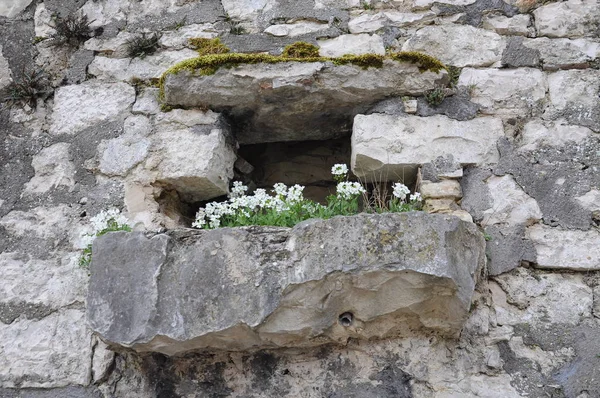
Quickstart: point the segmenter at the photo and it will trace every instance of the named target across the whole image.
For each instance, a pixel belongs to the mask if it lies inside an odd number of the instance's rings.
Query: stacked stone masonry
[[[596,0],[543,1],[539,0],[143,0],[0,0],[0,257],[0,398],[275,397],[546,397],[600,398],[600,112],[600,3]],[[265,164],[284,165],[279,174],[319,184],[332,163],[347,162],[364,181],[382,175],[418,185],[431,216],[485,235],[485,266],[468,280],[478,283],[454,333],[427,333],[431,325],[411,334],[359,333],[339,340],[335,330],[318,334],[313,312],[304,320],[291,298],[285,314],[296,321],[294,343],[278,328],[271,342],[243,346],[256,336],[239,326],[240,345],[233,350],[225,336],[215,332],[207,352],[199,339],[182,352],[159,332],[177,330],[176,308],[160,308],[165,317],[140,334],[146,341],[107,341],[96,321],[123,326],[112,311],[90,313],[89,272],[77,266],[92,215],[115,206],[137,225],[133,236],[144,237],[166,230],[184,240],[204,232],[175,230],[189,223],[189,206],[227,194],[231,181],[257,167],[239,155],[271,143],[312,149],[275,163],[272,147]],[[337,65],[327,62],[240,65],[219,69],[213,76],[197,76],[184,72],[167,77],[162,100],[157,80],[174,64],[197,56],[188,38],[219,38],[234,52],[280,54],[285,46],[299,40],[318,45],[322,56],[410,51],[426,53],[455,69],[419,72],[418,65],[387,60],[382,68]],[[8,106],[5,99],[28,71],[43,70],[51,90],[26,105]],[[86,15],[91,29],[87,40],[58,43],[56,20],[71,15]],[[143,57],[129,57],[128,46],[140,34],[159,33],[156,52]],[[309,224],[289,231],[252,232],[274,247]],[[221,301],[215,293],[210,309],[229,304],[233,313],[240,301]],[[322,276],[311,279],[315,289],[336,285]],[[235,269],[222,280],[245,281],[246,275]],[[275,300],[260,280],[254,294]],[[428,97],[437,87],[445,96],[436,106]],[[340,231],[355,226],[334,220]],[[319,339],[317,344],[298,344],[309,337]]]

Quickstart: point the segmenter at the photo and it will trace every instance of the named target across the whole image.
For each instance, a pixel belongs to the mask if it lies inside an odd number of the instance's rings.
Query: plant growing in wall
[[[416,193],[408,197],[410,190],[404,184],[398,183],[393,184],[393,190],[391,198],[385,202],[380,201],[372,202],[368,200],[367,189],[359,182],[348,181],[348,169],[346,164],[335,164],[332,169],[332,173],[337,183],[335,195],[330,195],[327,199],[327,204],[323,205],[307,199],[303,195],[303,186],[297,184],[291,187],[281,183],[275,184],[270,194],[264,189],[256,189],[252,195],[246,195],[248,187],[237,181],[233,183],[229,200],[225,202],[211,202],[197,212],[193,227],[208,229],[227,227],[258,225],[266,225],[291,227],[300,222],[312,218],[320,218],[325,219],[340,215],[353,215],[361,212],[360,200],[361,196],[363,200],[362,211],[374,213],[391,212],[401,212],[421,209],[420,193]]]
[[[38,99],[44,100],[52,94],[53,90],[47,77],[46,72],[42,69],[35,69],[30,71],[22,71],[21,75],[15,78],[13,82],[6,88],[7,95],[3,98],[2,102],[6,103],[9,107],[19,105],[23,107],[28,106],[32,108],[36,107]]]
[[[92,228],[92,232],[82,236],[85,248],[79,260],[79,264],[81,267],[88,268],[91,262],[92,256],[92,243],[96,238],[109,232],[118,231],[131,231],[130,221],[116,208],[111,208],[98,214],[90,219],[90,221]]]
[[[151,34],[143,33],[134,37],[126,42],[126,47],[128,55],[133,58],[136,57],[144,58],[145,56],[153,54],[157,50],[159,46],[160,34],[155,33]]]
[[[92,31],[90,26],[91,22],[86,15],[82,15],[73,13],[65,17],[55,16],[52,27],[56,30],[52,37],[54,44],[67,44],[76,46],[85,41],[91,37]]]

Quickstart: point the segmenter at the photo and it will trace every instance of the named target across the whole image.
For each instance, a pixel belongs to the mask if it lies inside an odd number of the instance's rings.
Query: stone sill
[[[457,337],[467,317],[478,273],[485,261],[485,240],[475,225],[451,216],[412,212],[396,214],[342,216],[327,220],[309,220],[291,228],[265,227],[224,228],[210,231],[185,229],[156,234],[116,232],[100,237],[94,242],[87,310],[90,327],[114,348],[131,348],[139,352],[159,352],[170,356],[192,351],[217,349],[233,351],[269,348],[314,346],[327,343],[345,343],[349,338],[372,339],[429,334]]]

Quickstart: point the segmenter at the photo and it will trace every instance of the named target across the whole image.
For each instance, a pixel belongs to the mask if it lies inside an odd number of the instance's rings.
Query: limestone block
[[[490,14],[488,15],[484,15],[482,22],[482,27],[486,29],[493,30],[497,33],[503,35],[516,35],[527,36],[529,33],[529,27],[531,23],[531,17],[527,14],[520,14],[513,17],[509,17],[501,15]]]
[[[378,35],[360,34],[355,35],[342,35],[332,39],[319,40],[319,55],[327,57],[339,57],[348,54],[355,54],[357,55],[371,53],[382,55],[386,54],[382,38]]]
[[[371,339],[429,333],[456,337],[467,317],[478,271],[484,260],[484,238],[475,226],[450,216],[414,213],[367,215],[308,221],[291,229],[275,227],[224,228],[211,231],[183,230],[151,236],[140,233],[111,233],[95,240],[88,300],[88,320],[93,330],[112,345],[130,347],[140,352],[156,351],[171,355],[204,348],[240,350],[274,347],[314,346],[331,342],[345,342],[348,338]]]
[[[275,0],[222,0],[222,4],[226,14],[230,17],[235,19],[251,21],[255,20],[260,13],[271,10],[278,2]]]
[[[431,21],[435,18],[437,14],[432,11],[416,13],[409,13],[392,10],[387,10],[384,12],[389,21],[389,26],[403,28],[417,24],[422,23],[427,23]]]
[[[421,183],[420,192],[423,198],[426,199],[433,198],[431,199],[447,198],[460,199],[462,195],[461,187],[459,182],[455,180],[443,180],[439,182],[424,181]]]
[[[32,235],[38,238],[45,239],[56,238],[59,234],[66,233],[68,226],[68,207],[63,204],[58,206],[45,207],[41,206],[36,207],[28,211],[13,210],[0,219],[0,224],[9,232],[17,237],[22,237],[28,235]]]
[[[446,64],[461,67],[471,66],[476,67],[494,66],[500,63],[506,40],[496,33],[466,25],[437,25],[435,26],[427,26],[419,30],[405,42],[402,48],[405,51],[419,51],[434,56]]]
[[[0,359],[0,386],[11,388],[49,388],[62,387],[70,385],[87,385],[90,381],[91,353],[91,336],[85,324],[85,318],[84,311],[77,309],[63,309],[39,320],[32,320],[22,319],[9,325],[0,323],[0,339],[9,344],[3,344]]]
[[[351,19],[348,23],[349,32],[354,34],[361,33],[370,33],[375,32],[387,26],[393,26],[402,28],[416,24],[429,22],[435,18],[436,14],[431,11],[419,13],[410,13],[391,10],[388,10],[373,14],[366,13]]]
[[[188,40],[191,38],[203,38],[212,39],[218,36],[219,32],[212,23],[205,23],[203,24],[190,24],[173,31],[166,31],[161,37],[159,41],[160,46],[167,48],[181,49],[188,46]]]
[[[412,4],[412,8],[416,10],[423,9],[427,9],[434,5],[434,3],[438,3],[451,5],[458,6],[464,6],[469,5],[475,3],[476,0],[440,0],[442,1],[434,0],[413,0]]]
[[[82,13],[87,16],[90,23],[90,27],[95,28],[101,27],[107,25],[112,22],[134,22],[130,20],[133,15],[127,15],[129,4],[119,0],[109,0],[101,2],[91,1],[87,1],[81,9]],[[146,7],[135,7],[143,9],[147,7],[147,3],[143,5]]]
[[[522,324],[525,320],[532,326],[544,324],[566,324],[577,325],[585,318],[590,317],[593,303],[592,290],[583,280],[583,275],[552,273],[534,274],[530,271],[523,268],[517,268],[512,272],[496,276],[490,286],[492,294],[493,305],[499,325],[513,325]]]
[[[34,16],[35,34],[36,37],[51,37],[55,30],[52,26],[52,17],[50,12],[46,8],[44,3],[42,3],[37,5]]]
[[[385,59],[382,68],[363,68],[353,65],[335,65],[329,62],[288,62],[269,65],[246,64],[230,68],[220,68],[214,75],[202,76],[184,71],[167,76],[164,86],[166,104],[188,107],[204,106],[213,109],[228,110],[232,116],[244,117],[244,123],[236,133],[238,141],[243,144],[284,141],[315,140],[338,138],[345,135],[355,114],[365,111],[378,102],[386,98],[405,95],[422,95],[446,79],[446,73],[420,72],[415,64]]]
[[[187,112],[187,118],[178,118],[184,122],[190,123],[189,127],[181,124],[162,122],[156,133],[152,137],[152,153],[146,163],[155,174],[153,178],[160,183],[169,185],[176,189],[182,198],[190,203],[214,198],[228,193],[230,179],[233,178],[233,167],[236,157],[231,141],[228,137],[230,133],[228,126],[214,121],[212,112],[190,111],[178,110],[182,113]],[[176,114],[169,112],[167,117],[176,118]]]
[[[491,117],[482,117],[467,121],[457,121],[444,116],[419,117],[410,115],[406,117],[380,114],[371,115],[357,115],[354,121],[352,137],[352,152],[351,163],[353,172],[359,177],[369,179],[382,175],[401,176],[416,172],[417,166],[434,161],[440,156],[453,155],[455,161],[463,165],[495,163],[499,160],[495,142],[503,135],[502,121]]]
[[[0,307],[3,307],[1,317],[3,322],[9,323],[21,316],[31,319],[43,316],[59,308],[84,301],[87,281],[87,274],[74,268],[71,262],[61,258],[44,260],[35,259],[30,256],[13,252],[0,253],[0,270],[3,276],[0,282]],[[37,225],[38,229],[52,228],[51,225]],[[6,225],[6,217],[0,221],[0,225]]]
[[[548,76],[548,80],[550,103],[551,106],[547,109],[544,115],[544,119],[563,118],[571,124],[587,127],[597,132],[600,132],[600,97],[597,95],[600,90],[600,70],[586,69],[588,70],[572,70],[560,71],[553,73]]]
[[[78,85],[63,86],[56,90],[54,99],[55,103],[50,130],[50,134],[75,134],[84,129],[99,123],[115,120],[126,113],[131,105],[135,100],[135,92],[134,88],[124,83],[106,83],[91,82]]]
[[[146,117],[140,116],[134,116],[127,119],[125,122],[124,134],[116,138],[107,141],[103,141],[98,147],[99,158],[99,169],[101,173],[111,176],[124,176],[130,170],[145,159],[148,154],[151,142],[146,136],[151,132],[151,126],[149,121]]]
[[[518,115],[525,116],[539,112],[544,102],[548,85],[544,73],[537,69],[527,68],[501,70],[497,69],[482,69],[464,68],[458,82],[459,86],[468,87],[472,93],[471,101],[481,105],[483,113],[497,115],[514,116]]]
[[[110,39],[92,38],[84,42],[84,49],[96,52],[102,55],[118,58],[128,58],[128,42],[132,40],[136,37],[136,34],[129,32],[123,31],[118,33],[116,37],[108,38]]]
[[[600,190],[596,189],[592,189],[581,196],[575,198],[580,205],[586,209],[593,211],[600,211]]]
[[[71,144],[62,142],[43,149],[32,158],[32,166],[35,171],[35,175],[25,186],[26,193],[45,193],[52,189],[62,185],[69,187],[73,187],[75,183],[75,167],[72,161],[72,157],[69,152]]]
[[[600,6],[596,0],[569,0],[567,1],[547,4],[538,8],[533,11],[535,26],[538,36],[559,37],[570,37],[593,36],[597,34],[598,24],[598,15],[600,15]]]
[[[136,98],[136,101],[132,108],[132,113],[137,114],[154,115],[160,112],[160,105],[158,101],[159,93],[159,89],[155,88],[150,88],[146,87]]]
[[[486,183],[492,202],[491,207],[483,212],[483,225],[490,225],[503,224],[507,226],[513,226],[521,224],[530,225],[539,221],[542,217],[542,213],[535,199],[526,194],[521,187],[517,185],[513,177],[509,175],[503,176],[492,176],[487,179]]]
[[[132,59],[126,58],[113,58],[97,56],[88,67],[88,72],[101,80],[107,80],[111,81],[118,80],[128,82],[135,78],[144,80],[153,79],[158,79],[168,68],[181,61],[197,57],[197,52],[190,49],[185,49],[176,51],[164,51],[142,58],[136,58]]]
[[[588,231],[572,230],[563,230],[542,225],[535,225],[527,228],[527,236],[533,243],[537,253],[536,267],[554,269],[564,269],[581,271],[590,270],[600,270],[600,232],[594,229]]]
[[[8,61],[2,54],[2,47],[0,44],[0,90],[4,88],[10,84],[12,82],[11,73]]]
[[[298,21],[293,23],[287,24],[278,24],[272,25],[265,29],[264,32],[277,37],[286,37],[284,36],[293,37],[308,34],[325,30],[330,26],[326,23],[322,23],[309,21]]]
[[[540,59],[545,70],[569,69],[572,68],[582,69],[587,67],[596,59],[600,58],[600,42],[596,42],[585,39],[553,39],[543,37],[532,39],[523,39],[523,46],[539,51]]]
[[[0,16],[8,18],[14,18],[17,16],[29,6],[32,0],[9,0],[0,2]]]
[[[593,134],[592,130],[584,127],[569,125],[565,120],[551,121],[546,121],[535,119],[524,125],[521,133],[519,151],[523,152],[536,150],[543,146],[559,147],[581,143]]]

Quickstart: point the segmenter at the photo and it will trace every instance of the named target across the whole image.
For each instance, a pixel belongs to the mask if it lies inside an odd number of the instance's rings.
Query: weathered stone
[[[472,4],[478,0],[440,0],[442,1],[434,0],[413,0],[413,4],[412,8],[417,10],[420,9],[426,9],[430,8],[435,3],[446,4],[454,6],[464,6]]]
[[[443,116],[434,116],[425,118],[414,116],[405,117],[379,114],[371,115],[357,115],[354,122],[352,138],[352,170],[358,177],[370,179],[381,175],[398,176],[410,175],[416,172],[416,167],[432,161],[440,156],[453,155],[455,161],[462,165],[495,163],[498,159],[496,140],[503,135],[502,123],[499,119],[484,117],[462,122],[456,121]]]
[[[147,87],[138,95],[134,104],[132,108],[132,113],[137,114],[153,115],[160,112],[160,105],[158,101],[159,89],[155,88],[149,88]]]
[[[119,118],[127,111],[135,99],[135,91],[133,87],[123,83],[109,83],[105,84],[94,82],[77,85],[65,86],[57,89],[55,95],[55,103],[50,130],[50,134],[75,134],[84,129],[96,124]]]
[[[88,79],[87,70],[88,66],[94,59],[94,55],[93,51],[81,49],[73,53],[70,58],[68,64],[68,69],[65,77],[67,84],[79,84],[83,82]]]
[[[591,211],[600,211],[600,190],[596,189],[592,189],[583,195],[575,198],[576,201],[583,207]]]
[[[490,225],[485,227],[486,238],[486,252],[488,256],[487,271],[489,275],[493,276],[502,274],[520,266],[522,261],[535,261],[535,251],[531,242],[525,238],[525,225],[521,224],[516,226],[506,227],[495,225]]]
[[[460,179],[463,175],[463,169],[461,165],[454,160],[454,156],[450,154],[438,157],[431,162],[423,164],[421,172],[422,172],[422,179],[434,182],[438,182],[442,179]]]
[[[45,388],[62,387],[70,385],[87,385],[90,381],[91,349],[91,336],[85,325],[85,316],[83,311],[76,309],[65,309],[54,313],[40,320],[20,320],[9,325],[0,324],[0,338],[10,344],[3,344],[3,355],[0,355],[0,386],[11,388],[17,387],[24,388]]]
[[[0,3],[0,16],[10,18],[14,18],[27,8],[32,1],[33,0],[7,0],[9,1],[4,1]]]
[[[588,67],[592,62],[600,57],[600,43],[591,41],[586,39],[551,39],[543,37],[532,39],[524,39],[523,46],[536,50],[540,53],[540,59],[544,70],[551,70],[577,68],[582,69]]]
[[[539,67],[541,63],[540,57],[541,56],[539,51],[523,45],[524,38],[519,36],[510,36],[507,41],[507,45],[502,56],[502,65],[510,67]]]
[[[539,112],[545,100],[547,85],[545,74],[537,69],[526,68],[510,70],[465,68],[460,75],[458,85],[466,87],[471,87],[472,101],[481,105],[481,112],[488,114],[511,116],[519,115],[526,116]]]
[[[94,253],[88,300],[88,314],[91,327],[111,344],[131,347],[139,351],[157,351],[170,355],[207,347],[229,350],[269,347],[310,346],[356,338],[370,339],[413,334],[423,330],[454,337],[460,330],[468,312],[478,270],[484,260],[484,239],[475,226],[452,217],[415,212],[401,214],[363,215],[305,222],[293,228],[246,228],[205,231],[186,230],[148,237],[140,233],[115,233],[106,235],[94,241]],[[218,302],[210,299],[218,295]]]
[[[591,130],[585,127],[576,126],[570,125],[563,120],[559,120],[554,122],[550,121],[545,121],[537,119],[529,122],[524,125],[521,134],[519,151],[523,152],[536,150],[544,146],[557,147],[561,147],[565,145],[579,144],[593,134]]]
[[[372,53],[382,55],[386,54],[382,38],[378,35],[360,34],[354,35],[342,35],[332,39],[319,40],[319,53],[321,56],[332,57],[339,57],[348,54],[356,54],[356,55]]]
[[[542,218],[542,214],[537,202],[523,191],[509,174],[501,177],[496,176],[492,176],[486,180],[486,184],[492,199],[491,207],[483,212],[483,225],[491,225],[502,224],[506,226],[512,226],[521,224],[530,225],[537,222]]]
[[[274,7],[278,3],[274,0],[222,0],[223,7],[227,15],[232,18],[251,21],[257,18],[258,14],[268,11]]]
[[[446,77],[445,73],[420,72],[414,64],[385,60],[383,67],[363,69],[353,65],[336,66],[328,62],[309,63],[295,62],[272,64],[268,68],[263,65],[242,65],[232,68],[221,68],[212,76],[199,76],[183,71],[177,74],[168,76],[165,82],[165,103],[187,107],[205,106],[218,110],[229,110],[234,122],[240,121],[236,134],[240,144],[283,141],[334,139],[348,133],[354,115],[367,110],[374,104],[388,97],[404,95],[422,95]]]
[[[37,5],[35,12],[34,18],[35,28],[35,33],[36,37],[45,37],[47,38],[52,36],[55,30],[52,26],[52,16],[50,12],[46,8],[44,3],[42,3]]]
[[[527,36],[529,33],[529,27],[531,23],[531,19],[529,15],[525,14],[517,15],[513,17],[508,17],[501,15],[496,15],[493,14],[484,16],[483,20],[482,27],[486,29],[493,30],[498,34],[507,35],[516,35]]]
[[[455,180],[443,180],[439,182],[433,182],[425,180],[421,183],[420,192],[424,199],[433,198],[447,198],[460,199],[462,196],[461,188],[459,182]]]
[[[278,24],[269,26],[264,32],[277,37],[286,37],[284,36],[294,37],[307,34],[321,31],[325,30],[330,26],[326,23],[322,23],[309,21],[297,21],[297,22],[286,24]]]
[[[119,32],[117,36],[108,39],[96,38],[92,38],[86,41],[83,46],[85,50],[90,50],[103,55],[118,58],[128,58],[128,43],[133,40],[136,36],[134,33],[123,31],[124,32]]]
[[[518,268],[512,272],[500,275],[493,279],[500,285],[490,284],[497,325],[517,325],[526,322],[532,327],[542,324],[559,324],[578,325],[583,318],[590,317],[593,302],[592,289],[583,282],[582,275],[549,273],[537,274],[523,268]]]
[[[89,66],[88,71],[99,79],[112,81],[117,80],[129,82],[133,79],[137,79],[146,80],[159,78],[165,71],[176,63],[184,60],[197,57],[197,53],[193,50],[189,49],[174,51],[163,51],[154,55],[147,56],[142,59],[138,58],[131,59],[127,58],[112,58],[97,56]]]
[[[428,22],[434,19],[436,15],[434,12],[414,13],[408,13],[391,10],[387,10],[374,14],[364,14],[352,19],[348,23],[348,28],[351,33],[368,33],[375,32],[385,27],[390,26],[402,28],[415,24]]]
[[[12,80],[11,75],[11,73],[8,61],[2,54],[2,47],[0,44],[0,90],[1,90],[10,84]]]
[[[72,162],[72,155],[69,153],[71,144],[62,142],[43,149],[39,153],[33,157],[32,166],[35,171],[35,175],[26,185],[26,191],[30,193],[43,193],[62,185],[69,187],[74,185],[75,168]]]
[[[599,25],[599,21],[597,17],[600,13],[600,6],[596,0],[569,0],[567,1],[548,4],[538,8],[533,13],[535,22],[535,26],[538,36],[559,37],[571,37],[592,36],[597,35]]]
[[[420,97],[418,100],[418,108],[417,115],[421,116],[444,115],[452,119],[459,120],[459,121],[470,120],[476,117],[481,106],[471,101],[469,96],[465,94],[459,94],[444,98],[440,104],[436,106],[429,104],[425,97]]]
[[[589,270],[600,270],[600,232],[593,229],[588,231],[564,230],[549,227],[542,225],[535,225],[527,229],[527,236],[534,244],[537,254],[536,267],[542,268],[559,269],[565,269],[582,271]]]
[[[105,380],[115,359],[115,352],[110,350],[107,344],[106,344],[95,336],[93,339],[93,352],[91,374],[91,382],[98,383]]]
[[[596,132],[600,132],[600,98],[597,93],[600,91],[600,70],[586,69],[588,70],[576,70],[560,71],[553,73],[548,76],[548,82],[551,106],[546,111],[544,115],[546,119],[564,118],[571,124],[583,126],[590,128]]]
[[[211,39],[217,37],[219,33],[213,24],[209,23],[203,24],[193,24],[184,26],[176,30],[166,32],[160,37],[159,42],[160,46],[168,48],[181,49],[188,46],[188,40],[191,38],[204,38]]]
[[[402,48],[405,51],[420,51],[433,56],[439,59],[446,64],[461,67],[471,66],[475,67],[494,66],[499,65],[505,45],[505,41],[499,34],[482,29],[478,29],[471,26],[453,25],[442,25],[438,26],[428,26],[419,30],[405,42]],[[466,36],[470,40],[465,40]]]
[[[130,170],[146,158],[152,141],[144,136],[149,134],[151,130],[151,125],[147,118],[140,116],[129,117],[125,122],[125,133],[119,137],[101,143],[98,148],[100,155],[99,169],[101,173],[112,176],[124,176]]]
[[[189,126],[163,121],[157,132],[152,136],[152,153],[145,166],[154,173],[152,178],[160,184],[174,188],[183,199],[191,203],[214,198],[228,193],[229,182],[233,175],[233,166],[237,156],[228,137],[230,133],[229,127],[221,122],[217,122],[212,112],[190,111],[178,110],[183,113],[187,111],[188,116],[176,119],[184,123],[189,123]],[[169,116],[174,119],[177,115],[170,111]]]

